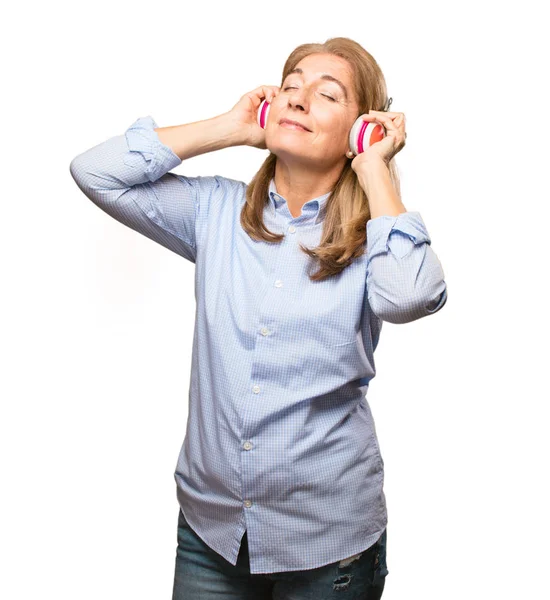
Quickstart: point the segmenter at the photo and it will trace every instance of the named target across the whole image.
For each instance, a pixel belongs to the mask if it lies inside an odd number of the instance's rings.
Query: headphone
[[[358,155],[371,145],[383,139],[386,135],[384,127],[380,124],[373,122],[365,121],[360,115],[354,123],[350,131],[349,138],[349,145],[354,155]],[[257,113],[257,123],[262,129],[266,128],[267,121],[269,113],[270,105],[264,98],[259,107]],[[383,111],[387,111],[394,98],[389,98]]]

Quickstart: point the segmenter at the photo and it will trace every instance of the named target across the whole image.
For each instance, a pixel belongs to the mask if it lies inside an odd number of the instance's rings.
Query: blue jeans
[[[386,546],[387,528],[376,543],[362,553],[359,558],[344,566],[340,566],[340,561],[310,570],[259,574],[250,574],[247,538],[247,532],[244,533],[237,562],[234,566],[204,543],[189,525],[180,508],[178,522],[178,543],[175,564],[175,574],[172,600],[278,600],[325,600],[346,598],[350,600],[380,600],[388,571],[386,563]]]

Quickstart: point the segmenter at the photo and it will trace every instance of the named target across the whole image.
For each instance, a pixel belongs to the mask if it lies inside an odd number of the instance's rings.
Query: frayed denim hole
[[[374,571],[374,585],[380,584],[382,579],[388,575],[389,571],[387,567],[386,547],[387,533],[385,529],[376,544],[376,549],[373,563]]]

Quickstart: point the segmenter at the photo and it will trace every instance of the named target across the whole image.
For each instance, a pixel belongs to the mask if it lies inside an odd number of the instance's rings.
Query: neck
[[[326,172],[319,172],[299,166],[290,168],[279,160],[277,160],[275,170],[274,181],[278,193],[286,199],[290,211],[293,216],[298,216],[301,212],[303,205],[308,201],[323,195],[333,190],[341,174],[342,166],[338,164],[332,171]]]

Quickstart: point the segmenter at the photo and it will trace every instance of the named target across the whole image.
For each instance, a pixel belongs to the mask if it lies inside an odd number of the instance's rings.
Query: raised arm
[[[373,312],[381,319],[396,324],[410,322],[439,311],[447,301],[447,288],[443,269],[437,256],[431,247],[431,240],[419,212],[411,211],[394,216],[381,215],[367,222],[367,291],[369,304]]]
[[[188,177],[167,172],[187,158],[203,153],[242,143],[234,122],[227,113],[208,120],[171,127],[159,128],[151,116],[138,118],[122,135],[114,136],[76,156],[70,163],[70,173],[82,192],[100,208],[118,221],[194,263],[196,256],[195,221],[201,199],[212,193],[214,189],[223,183],[220,177]]]
[[[431,240],[421,215],[416,211],[407,211],[393,187],[387,166],[381,162],[371,162],[358,172],[358,178],[367,195],[372,219],[367,222],[367,275],[366,280],[368,300],[371,309],[380,319],[397,324],[409,322],[437,312],[444,306],[447,300],[447,288],[441,263],[431,247]]]

